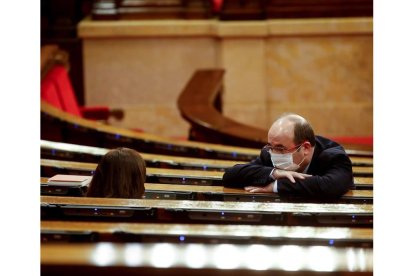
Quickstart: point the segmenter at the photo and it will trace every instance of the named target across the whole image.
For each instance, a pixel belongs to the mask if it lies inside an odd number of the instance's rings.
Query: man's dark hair
[[[315,146],[315,135],[312,127],[309,122],[302,117],[296,114],[292,113],[286,113],[281,116],[281,117],[285,117],[289,119],[290,121],[294,122],[294,141],[295,145],[297,145],[301,144],[306,141],[310,142],[311,146]]]

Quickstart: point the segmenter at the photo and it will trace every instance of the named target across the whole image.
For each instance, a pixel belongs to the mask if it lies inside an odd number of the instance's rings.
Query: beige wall
[[[314,126],[317,133],[329,136],[353,135],[358,136],[373,135],[373,63],[372,18],[333,19],[271,20],[266,21],[224,22],[213,20],[180,21],[176,20],[150,21],[120,21],[112,22],[83,20],[78,27],[79,36],[83,39],[85,79],[85,99],[87,105],[101,104],[123,109],[127,112],[123,121],[110,123],[129,128],[142,128],[147,132],[170,136],[187,136],[189,125],[180,117],[176,103],[179,94],[195,69],[219,67],[226,69],[225,80],[224,109],[225,115],[241,122],[267,128],[277,116],[286,111],[298,112],[308,118]]]

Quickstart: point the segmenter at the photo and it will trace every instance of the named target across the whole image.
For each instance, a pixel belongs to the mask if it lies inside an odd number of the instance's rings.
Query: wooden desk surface
[[[233,188],[229,188],[221,186],[210,186],[196,185],[174,184],[163,184],[149,183],[145,183],[145,187],[146,191],[159,191],[182,192],[191,192],[204,194],[205,193],[213,193],[226,195],[235,195],[233,194],[242,195],[260,195],[271,196],[276,194],[268,193],[252,193],[248,192],[243,189]],[[360,197],[373,199],[373,190],[350,190],[342,197],[353,198],[358,198]],[[48,178],[42,176],[40,180],[41,185],[47,185]],[[77,185],[72,187],[78,187]]]
[[[338,240],[343,239],[366,240],[373,240],[373,228],[354,228],[332,227],[291,226],[244,225],[225,225],[203,224],[169,224],[161,223],[157,224],[153,223],[125,223],[103,222],[54,221],[41,221],[41,230],[44,231],[92,231],[102,233],[114,233],[116,232],[148,234],[207,236],[227,236],[250,237],[283,238],[303,238],[322,239],[326,240],[333,239]]]
[[[144,159],[144,160],[154,162],[162,162],[174,164],[179,164],[185,166],[190,166],[205,167],[203,166],[218,168],[227,168],[242,162],[240,161],[235,161],[215,159],[194,158],[190,157],[182,157],[170,155],[164,155],[144,153],[140,153]],[[99,158],[105,154],[109,151],[109,149],[96,147],[86,146],[80,145],[41,140],[41,148],[53,150],[58,150],[68,152],[99,156]],[[365,157],[349,156],[354,165],[373,166],[373,161],[372,157]],[[259,154],[259,148],[256,153]]]
[[[225,172],[215,171],[187,170],[175,169],[151,168],[147,168],[147,176],[152,175],[162,176],[169,177],[191,177],[203,179],[221,180],[224,173]],[[82,162],[66,161],[59,160],[41,159],[41,166],[58,167],[64,168],[73,169],[90,172],[96,169],[97,164],[93,163]],[[373,177],[355,177],[354,180],[355,184],[372,185],[373,181]]]
[[[147,183],[146,182],[145,186],[147,190],[166,191],[175,191],[198,192],[210,192],[228,194],[247,194],[252,195],[252,193],[248,192],[243,189],[231,188],[220,186],[212,186],[190,185],[163,184]],[[344,196],[356,197],[360,196],[367,197],[373,197],[373,190],[349,190]],[[255,193],[253,194],[262,195],[269,195],[269,193]]]
[[[275,246],[254,244],[250,245],[210,244],[178,244],[160,243],[152,244],[128,243],[124,244],[114,243],[72,244],[41,244],[41,265],[42,275],[84,275],[85,271],[99,275],[116,275],[122,271],[121,275],[149,275],[159,275],[160,271],[165,275],[192,275],[232,275],[237,272],[241,275],[257,275],[260,269],[260,275],[290,275],[316,275],[324,270],[324,275],[344,275],[351,272],[364,275],[372,275],[373,267],[373,248],[344,248],[312,246]]]
[[[41,206],[54,205],[71,205],[94,206],[129,207],[152,208],[171,209],[190,210],[199,209],[197,210],[232,211],[262,212],[275,213],[285,212],[298,213],[317,213],[321,214],[325,213],[346,214],[373,214],[373,204],[331,204],[301,203],[283,203],[241,202],[198,201],[184,200],[177,200],[171,201],[151,199],[126,199],[104,198],[68,197],[41,196]]]

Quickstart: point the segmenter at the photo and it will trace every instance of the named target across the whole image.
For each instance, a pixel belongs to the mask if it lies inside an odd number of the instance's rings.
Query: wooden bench
[[[207,201],[137,199],[94,198],[41,196],[41,220],[85,220],[90,221],[94,220],[128,222],[184,223],[245,224],[299,226],[325,226],[368,227],[373,228],[373,204],[325,204],[303,203],[270,203],[248,202],[229,202]]]
[[[250,202],[309,202],[320,203],[322,199],[308,199],[301,197],[288,196],[282,197],[278,194],[260,193],[250,193],[242,189],[229,188],[221,186],[178,185],[174,184],[163,184],[145,183],[145,193],[143,197],[145,199],[187,200],[229,201]],[[41,195],[64,196],[83,196],[86,194],[87,186],[83,186],[76,184],[64,187],[51,185],[47,183],[47,178],[41,178]],[[336,203],[369,204],[373,204],[373,194],[372,190],[350,190],[340,198],[330,201]],[[328,202],[326,199],[322,202]]]
[[[59,275],[63,276],[86,275],[175,275],[189,276],[195,274],[200,276],[217,275],[279,275],[283,276],[304,275],[337,275],[373,275],[373,248],[344,248],[313,246],[278,246],[254,244],[250,245],[210,244],[188,244],[148,243],[143,244],[137,243],[84,243],[80,244],[72,243],[61,244],[57,243],[41,244],[41,267],[42,275]]]
[[[289,226],[240,225],[186,224],[125,223],[99,222],[57,221],[41,221],[41,243],[52,242],[131,242],[138,241],[142,243],[164,242],[185,244],[192,243],[219,244],[223,243],[240,244],[293,245],[316,245],[342,247],[360,247],[373,248],[373,229],[363,228],[323,227]]]
[[[99,162],[103,155],[107,153],[110,149],[88,146],[41,140],[41,157],[45,159],[54,159],[74,161],[93,162]],[[239,163],[239,161],[221,160],[207,159],[155,154],[141,153],[142,156],[146,162],[147,167],[181,168],[188,169],[218,170],[222,171],[227,168]],[[373,167],[373,159],[370,157],[362,157],[350,156],[353,166],[364,167]]]
[[[147,168],[147,182],[156,183],[175,184],[221,186],[223,172],[217,171],[184,170],[174,169],[152,168]],[[51,177],[56,174],[72,174],[89,175],[93,174],[96,168],[97,164],[95,163],[80,162],[56,160],[45,159],[41,159],[41,177]],[[354,177],[354,182],[357,189],[372,189],[373,185],[373,177],[358,177]]]

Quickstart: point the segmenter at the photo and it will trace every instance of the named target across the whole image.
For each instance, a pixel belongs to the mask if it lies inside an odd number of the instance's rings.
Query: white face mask
[[[295,164],[293,161],[293,153],[280,154],[274,153],[270,150],[269,151],[270,156],[271,154],[271,159],[274,167],[279,169],[291,171],[295,171],[299,169],[305,158],[303,158],[301,162],[299,164]],[[299,147],[295,152],[299,150],[301,148]]]

